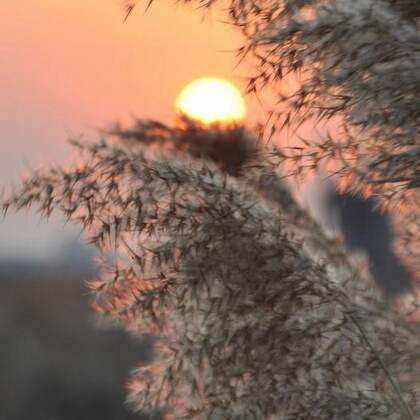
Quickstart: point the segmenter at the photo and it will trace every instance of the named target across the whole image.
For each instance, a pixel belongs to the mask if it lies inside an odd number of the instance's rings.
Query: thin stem
[[[399,385],[387,368],[381,356],[376,350],[368,338],[366,331],[354,315],[350,312],[349,314],[350,318],[358,329],[367,345],[378,360],[380,364],[398,397],[398,399],[406,414],[408,420],[415,420],[414,414],[409,406],[405,400],[400,389]]]

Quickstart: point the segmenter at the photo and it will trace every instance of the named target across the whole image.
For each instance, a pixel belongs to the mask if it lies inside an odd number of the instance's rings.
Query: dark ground
[[[88,306],[88,297],[83,283],[87,271],[21,263],[0,263],[0,420],[121,420],[150,418],[133,414],[124,406],[125,386],[130,371],[139,362],[150,356],[147,344],[131,337],[121,330],[94,327],[94,313]]]

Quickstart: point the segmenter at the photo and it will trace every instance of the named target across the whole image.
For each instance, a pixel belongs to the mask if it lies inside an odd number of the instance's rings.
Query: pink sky
[[[236,83],[239,88],[243,88],[247,69],[241,65],[235,71],[236,55],[229,51],[240,45],[241,38],[235,29],[219,22],[215,13],[203,21],[203,13],[192,8],[161,0],[155,2],[146,15],[141,3],[125,24],[121,0],[27,0],[3,2],[0,17],[0,52],[2,59],[0,69],[0,177],[2,183],[16,181],[26,161],[36,166],[41,162],[64,161],[69,152],[66,139],[70,133],[92,135],[92,129],[105,126],[116,120],[129,121],[130,116],[158,118],[170,122],[177,93],[190,81],[203,76],[221,77]],[[22,215],[17,218],[10,218],[0,224],[0,254],[30,252],[36,237],[36,252],[52,246],[62,233],[62,227],[33,227],[32,219]],[[261,116],[256,105],[251,105],[251,114]]]

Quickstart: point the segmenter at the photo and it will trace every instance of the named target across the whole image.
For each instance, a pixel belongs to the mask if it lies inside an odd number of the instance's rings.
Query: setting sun
[[[216,78],[203,78],[192,82],[185,87],[181,92],[176,102],[176,109],[193,119],[198,120],[205,124],[209,124],[217,122],[228,123],[241,121],[245,118],[246,112],[246,106],[241,94],[235,86],[225,80]]]

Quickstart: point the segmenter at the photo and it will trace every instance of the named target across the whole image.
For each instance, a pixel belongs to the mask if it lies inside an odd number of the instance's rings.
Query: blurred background
[[[125,23],[122,3],[117,0],[26,0],[22,2],[3,2],[0,17],[0,52],[2,59],[0,70],[0,185],[18,184],[20,175],[31,168],[54,162],[65,164],[72,161],[72,151],[67,144],[68,137],[97,139],[97,130],[117,121],[128,122],[134,116],[172,122],[175,99],[182,88],[192,80],[208,76],[221,77],[244,89],[249,72],[245,66],[234,67],[237,61],[233,50],[240,45],[240,35],[213,12],[203,20],[203,13],[168,1],[155,2],[144,15],[145,4],[139,6]],[[123,406],[126,379],[136,364],[151,357],[146,343],[134,339],[116,328],[98,328],[88,302],[84,281],[95,275],[95,268],[91,261],[94,251],[84,243],[77,228],[63,223],[58,217],[46,223],[33,212],[23,212],[17,215],[9,214],[0,224],[0,418],[10,420],[111,420],[137,418]],[[304,193],[313,209],[325,222],[331,219],[319,203],[325,189],[314,182]],[[255,98],[247,97],[248,125],[264,119],[264,109]],[[343,230],[344,212],[351,207],[334,202],[326,207],[334,210],[338,222],[329,227]],[[366,236],[371,209],[368,205],[367,211],[358,214],[359,229]],[[366,246],[350,239],[349,246],[366,250]],[[386,220],[379,229],[388,230]],[[357,231],[348,227],[350,234]]]

